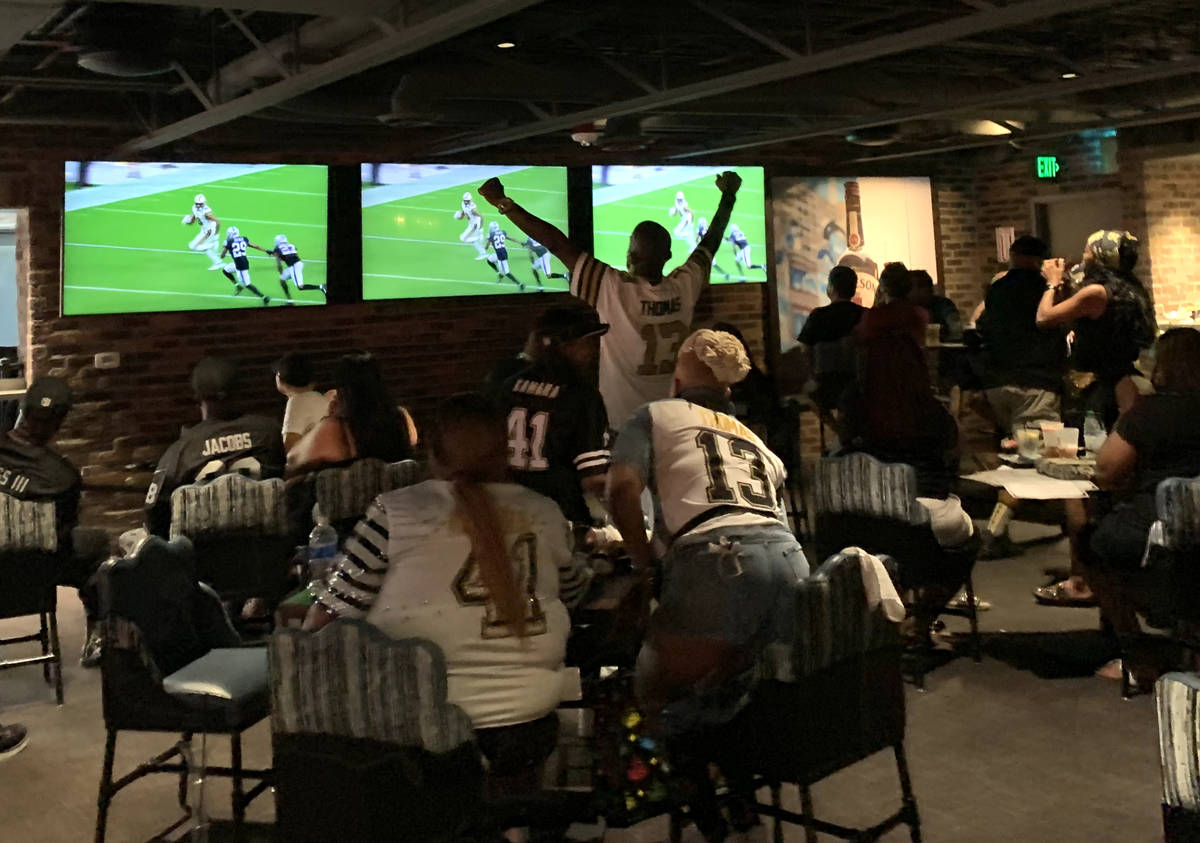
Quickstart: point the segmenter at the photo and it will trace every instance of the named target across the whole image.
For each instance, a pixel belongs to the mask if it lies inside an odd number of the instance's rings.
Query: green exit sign
[[[1061,166],[1057,156],[1038,156],[1036,159],[1036,177],[1042,179],[1051,179],[1056,178],[1059,173]]]

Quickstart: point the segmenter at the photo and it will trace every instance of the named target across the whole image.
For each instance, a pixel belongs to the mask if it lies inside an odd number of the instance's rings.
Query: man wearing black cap
[[[1002,435],[1011,435],[1013,426],[1036,420],[1058,420],[1060,416],[1060,395],[1066,366],[1067,348],[1062,329],[1040,329],[1036,323],[1037,309],[1048,282],[1041,267],[1048,254],[1046,243],[1028,234],[1015,240],[1010,249],[1010,271],[991,284],[977,325],[983,341],[982,381]]]
[[[197,364],[192,374],[191,385],[201,413],[201,422],[183,432],[179,440],[169,447],[160,460],[148,491],[145,504],[147,527],[152,534],[167,537],[170,525],[170,496],[175,489],[185,485],[206,481],[225,474],[236,473],[255,479],[282,477],[285,459],[279,424],[275,421],[262,415],[240,414],[235,395],[239,372],[237,364],[225,358],[207,357]]]
[[[601,338],[609,329],[593,307],[579,301],[551,307],[540,316],[533,333],[533,365],[506,381],[500,392],[508,406],[509,463],[516,481],[556,501],[568,519],[578,525],[591,523],[584,492],[602,494],[609,462],[608,418],[602,396],[593,381]]]
[[[109,553],[109,538],[102,529],[78,527],[82,480],[77,468],[49,447],[72,404],[71,392],[65,381],[54,377],[43,377],[34,381],[22,399],[19,416],[15,428],[0,436],[0,492],[22,500],[54,502],[61,565],[57,583],[78,588],[87,615],[89,634],[84,646],[83,663],[90,667],[98,655],[98,637],[92,633],[96,604],[93,574]]]

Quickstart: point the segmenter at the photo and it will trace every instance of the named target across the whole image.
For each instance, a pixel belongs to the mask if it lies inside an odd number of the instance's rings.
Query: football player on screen
[[[463,193],[460,209],[453,214],[456,220],[467,219],[467,226],[459,238],[461,242],[473,245],[478,253],[476,260],[482,260],[488,257],[483,243],[484,239],[482,228],[483,219],[470,193]]]
[[[697,247],[707,233],[709,227],[707,218],[701,216],[697,222],[693,246],[693,248]],[[715,261],[715,256],[712,265],[712,269],[722,274],[726,281],[732,280],[730,274],[722,269]]]
[[[487,240],[488,247],[492,250],[492,254],[487,254],[486,258],[488,262],[497,273],[497,282],[501,283],[505,277],[517,285],[520,291],[525,291],[525,285],[510,272],[506,245],[507,233],[500,228],[497,222],[493,221],[489,225]]]
[[[303,262],[295,246],[289,242],[285,235],[279,234],[274,239],[274,247],[269,250],[262,250],[269,256],[275,258],[276,268],[279,273],[281,287],[289,302],[292,298],[288,283],[293,283],[297,290],[316,289],[327,295],[326,285],[306,285],[303,278]]]
[[[726,239],[731,243],[735,254],[735,264],[741,267],[743,280],[745,280],[745,273],[754,269],[766,270],[764,265],[751,263],[751,247],[746,236],[736,223],[732,223]]]
[[[539,272],[545,275],[547,279],[554,278],[567,279],[567,273],[560,273],[552,272],[551,263],[551,254],[547,248],[532,238],[528,238],[520,244],[529,251],[532,273],[539,289],[543,289],[543,282]]]
[[[182,224],[189,225],[198,224],[201,228],[200,232],[190,242],[188,248],[193,251],[206,253],[209,257],[211,262],[209,270],[216,270],[223,267],[217,251],[220,222],[206,203],[206,197],[199,193],[194,196],[194,201],[191,211],[183,217]]]
[[[673,231],[673,236],[690,242],[692,238],[693,219],[694,215],[685,198],[683,191],[677,191],[673,206],[667,210],[669,216],[679,215],[680,219]]]
[[[227,230],[225,245],[220,254],[223,259],[227,253],[233,261],[222,266],[222,272],[235,287],[235,296],[240,295],[244,288],[260,297],[264,306],[269,304],[270,299],[259,291],[251,282],[248,258],[249,247],[265,252],[265,249],[250,242],[246,237],[242,236],[236,226],[230,226]]]

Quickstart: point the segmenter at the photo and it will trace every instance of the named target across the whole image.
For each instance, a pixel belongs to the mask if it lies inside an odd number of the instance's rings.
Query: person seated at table
[[[171,516],[171,494],[180,486],[209,481],[224,474],[237,473],[257,480],[282,476],[284,467],[283,444],[278,421],[262,415],[243,413],[241,399],[237,392],[241,376],[240,366],[230,359],[210,356],[203,359],[193,368],[191,386],[202,420],[190,428],[185,428],[176,442],[170,446],[159,460],[145,499],[146,526],[151,534],[168,539]]]
[[[814,372],[813,379],[816,387],[812,394],[812,399],[824,414],[837,410],[843,390],[853,381],[852,366],[848,364],[833,371],[822,371],[815,347],[823,343],[836,343],[850,337],[866,309],[853,300],[857,289],[858,275],[851,267],[835,266],[829,273],[826,292],[831,304],[813,309],[808,316],[797,338],[810,370]],[[826,422],[832,424],[832,416]]]
[[[395,638],[424,637],[442,648],[447,668],[449,701],[461,707],[472,721],[481,751],[489,761],[490,790],[495,796],[537,790],[538,768],[557,742],[557,719],[553,712],[561,698],[569,618],[559,595],[560,576],[573,577],[568,525],[556,503],[508,479],[508,445],[504,408],[482,395],[458,395],[441,404],[430,441],[434,479],[379,495],[345,544],[345,554],[311,609],[304,626],[315,631],[337,617],[365,619]]]
[[[765,645],[790,640],[794,618],[792,585],[808,574],[808,564],[782,513],[779,491],[786,477],[782,463],[755,434],[733,416],[729,388],[745,376],[750,364],[739,341],[729,334],[700,329],[684,341],[675,364],[673,397],[644,405],[619,429],[608,486],[609,503],[636,573],[649,579],[656,563],[643,526],[641,496],[645,488],[656,494],[668,545],[661,564],[661,594],[636,662],[636,692],[646,714],[657,720],[667,737],[682,744],[730,721],[744,705],[754,680],[755,659]],[[718,839],[723,826],[704,764],[689,777],[701,796],[691,805],[699,828],[710,839]],[[642,589],[645,609],[649,590]]]
[[[918,269],[909,271],[912,290],[909,295],[909,302],[927,311],[929,324],[939,324],[939,341],[945,343],[949,342],[958,343],[963,341],[963,323],[956,305],[946,296],[937,294],[932,276],[926,270]]]
[[[283,420],[282,433],[285,451],[290,451],[295,444],[327,415],[329,398],[314,389],[315,380],[311,360],[307,355],[296,352],[288,352],[274,364],[276,390],[287,398]]]
[[[1036,318],[1039,328],[1072,325],[1074,334],[1070,366],[1077,371],[1091,374],[1094,381],[1084,389],[1079,415],[1092,410],[1109,430],[1119,414],[1129,409],[1141,396],[1133,378],[1139,374],[1135,364],[1142,351],[1153,345],[1157,327],[1148,291],[1133,271],[1138,259],[1138,239],[1127,231],[1097,231],[1089,237],[1083,254],[1082,277],[1078,288],[1061,301],[1056,301],[1066,279],[1060,274],[1053,273],[1039,303]]]
[[[1166,331],[1157,341],[1152,382],[1157,390],[1120,416],[1097,456],[1096,484],[1114,493],[1115,503],[1097,519],[1086,534],[1084,561],[1087,579],[1098,597],[1103,614],[1118,636],[1126,640],[1140,631],[1135,611],[1150,608],[1145,599],[1167,601],[1163,595],[1142,595],[1141,581],[1154,574],[1140,568],[1151,526],[1156,519],[1156,492],[1158,484],[1169,477],[1200,477],[1200,332],[1191,328],[1176,328]],[[1098,675],[1120,679],[1121,664],[1109,663]],[[1138,665],[1127,665],[1141,681],[1148,678]]]
[[[32,383],[20,401],[18,417],[14,428],[0,436],[0,493],[25,501],[46,501],[54,504],[60,566],[56,583],[77,588],[84,608],[87,632],[81,655],[81,665],[91,668],[98,663],[101,639],[95,621],[98,607],[95,574],[100,565],[109,556],[110,540],[103,529],[78,526],[82,484],[80,472],[73,464],[50,447],[72,404],[72,395],[67,382],[55,377],[40,377]]]
[[[288,478],[304,475],[321,468],[344,465],[358,459],[374,458],[390,463],[412,458],[415,430],[408,414],[399,408],[384,380],[374,356],[368,352],[356,351],[340,357],[334,368],[334,384],[329,405],[329,414],[298,441],[288,453],[286,474]]]

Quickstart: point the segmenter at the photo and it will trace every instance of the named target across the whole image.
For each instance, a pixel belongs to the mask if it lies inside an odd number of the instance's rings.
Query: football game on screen
[[[595,257],[617,267],[625,267],[630,233],[638,223],[647,220],[660,223],[672,234],[672,256],[664,269],[668,272],[683,263],[704,235],[720,200],[714,181],[716,175],[726,170],[735,170],[743,180],[731,218],[713,263],[711,284],[765,282],[767,261],[763,168],[757,167],[662,166],[592,166],[592,195]]]
[[[189,163],[103,162],[66,162],[63,257],[63,310],[66,315],[190,310],[324,304],[326,288],[327,170],[326,166]]]
[[[477,194],[478,186],[495,175],[529,211],[565,231],[567,227],[567,179],[565,167],[404,164],[362,164],[363,297],[367,300],[551,292],[568,290],[567,269],[540,244],[527,237]]]

